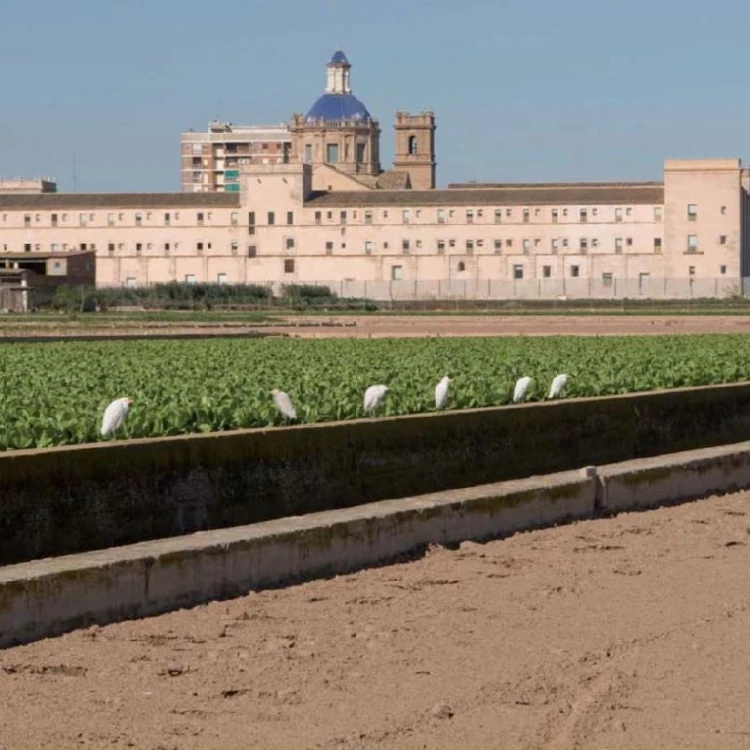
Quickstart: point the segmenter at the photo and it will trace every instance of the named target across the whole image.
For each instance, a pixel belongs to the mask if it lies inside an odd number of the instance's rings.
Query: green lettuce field
[[[434,411],[434,386],[445,373],[453,378],[447,409],[457,409],[509,404],[516,379],[526,374],[535,378],[527,400],[543,400],[554,375],[563,371],[570,376],[564,398],[615,394],[656,389],[750,380],[750,338],[739,335],[637,337],[463,338],[379,340],[239,340],[78,342],[0,345],[0,450],[28,448],[97,441],[102,411],[111,400],[126,395],[135,401],[119,438],[170,435],[282,424],[269,393],[271,387],[288,391],[297,409],[298,422],[315,422],[362,417],[362,396],[367,385],[383,383],[391,387],[382,414],[391,415]]]

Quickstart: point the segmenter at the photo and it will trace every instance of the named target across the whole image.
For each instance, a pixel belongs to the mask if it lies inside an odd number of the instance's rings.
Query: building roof
[[[361,102],[352,93],[326,93],[319,97],[313,104],[305,116],[305,122],[321,122],[364,121],[372,119],[370,114],[365,105]]]
[[[436,206],[515,205],[594,204],[598,205],[613,204],[662,204],[664,200],[664,189],[662,184],[634,185],[625,186],[616,184],[591,186],[579,184],[547,186],[543,183],[531,186],[478,189],[389,190],[317,192],[308,198],[306,206]]]
[[[0,209],[53,209],[64,210],[106,208],[187,208],[234,207],[239,205],[239,193],[188,193],[95,193],[91,194],[79,193],[13,194],[0,194]]]
[[[343,64],[348,65],[349,63],[347,58],[343,51],[337,49],[332,56],[329,64]]]

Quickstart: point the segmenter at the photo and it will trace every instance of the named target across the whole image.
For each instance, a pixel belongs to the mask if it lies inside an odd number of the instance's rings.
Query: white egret
[[[101,427],[100,431],[102,436],[106,436],[117,431],[121,427],[127,416],[132,400],[126,397],[122,397],[113,401],[107,406],[103,415]]]
[[[441,409],[446,405],[449,389],[449,385],[451,381],[450,377],[446,375],[446,376],[442,378],[435,388],[435,401],[436,409]]]
[[[567,382],[568,378],[568,374],[558,374],[553,380],[551,386],[548,397],[550,399],[555,399],[560,395],[564,388]]]
[[[280,413],[289,420],[296,420],[296,411],[288,394],[277,389],[273,389],[271,392],[272,397],[275,404]]]
[[[382,402],[389,389],[386,385],[374,385],[367,388],[364,395],[364,412],[370,414],[375,411]]]
[[[527,375],[518,379],[515,385],[513,397],[513,402],[517,403],[523,400],[533,379]]]

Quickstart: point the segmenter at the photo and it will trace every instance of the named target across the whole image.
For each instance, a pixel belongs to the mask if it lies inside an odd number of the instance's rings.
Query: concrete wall
[[[574,400],[427,415],[99,444],[0,454],[0,564],[84,551],[209,529],[215,529],[377,501],[523,477],[739,441],[750,435],[750,383],[605,398]]]

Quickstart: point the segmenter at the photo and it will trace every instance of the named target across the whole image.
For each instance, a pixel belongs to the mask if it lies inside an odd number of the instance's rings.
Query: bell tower
[[[412,188],[416,190],[434,189],[436,184],[435,137],[436,127],[434,113],[430,111],[414,114],[400,111],[395,114],[395,158],[393,164],[395,170],[408,172]]]

